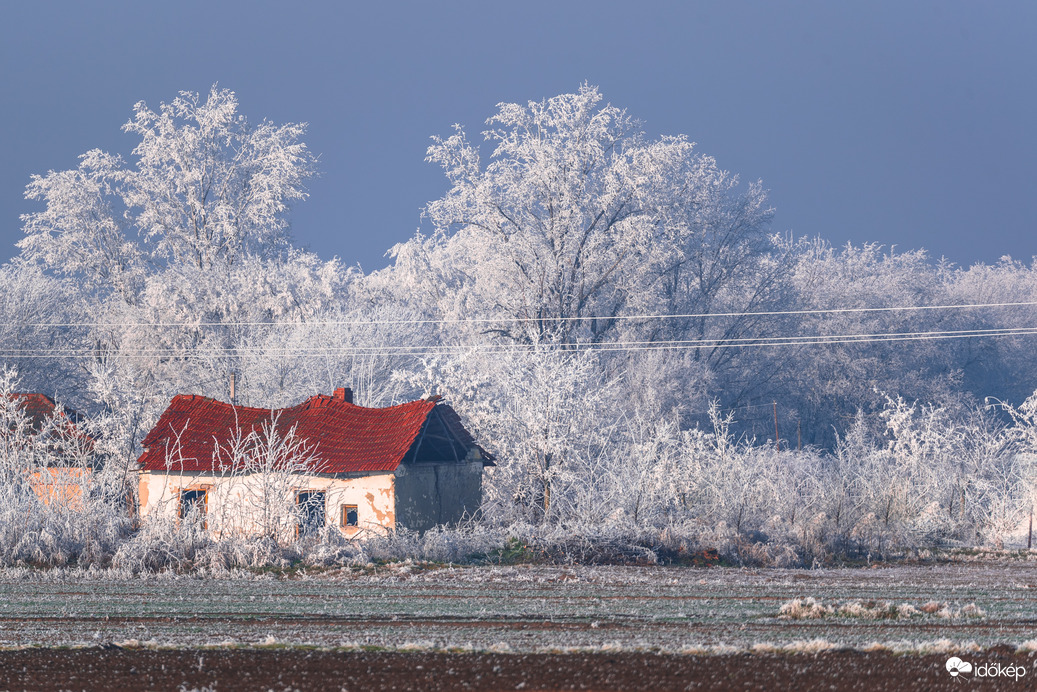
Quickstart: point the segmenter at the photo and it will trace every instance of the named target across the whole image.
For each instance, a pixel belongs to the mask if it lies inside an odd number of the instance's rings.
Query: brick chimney
[[[343,388],[339,388],[334,391],[334,398],[340,400],[344,401],[348,403],[353,403],[353,390],[349,387],[345,387]]]

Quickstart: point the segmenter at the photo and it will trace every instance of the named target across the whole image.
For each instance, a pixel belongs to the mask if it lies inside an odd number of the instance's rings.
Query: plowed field
[[[1037,564],[1022,561],[831,570],[758,570],[645,567],[450,567],[402,564],[361,571],[342,570],[281,578],[248,576],[224,579],[172,576],[129,578],[53,571],[0,573],[0,689],[527,689],[954,689],[964,681],[989,689],[1037,689]],[[945,666],[953,656],[973,665],[954,678]],[[1010,668],[1014,675],[989,675]]]

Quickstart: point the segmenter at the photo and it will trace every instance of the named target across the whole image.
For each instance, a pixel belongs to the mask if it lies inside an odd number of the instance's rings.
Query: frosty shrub
[[[921,606],[916,606],[906,603],[898,604],[888,601],[863,601],[858,599],[826,606],[820,599],[806,597],[793,599],[781,605],[777,616],[782,619],[796,619],[851,618],[869,620],[893,620],[919,618],[958,619],[963,618],[983,618],[987,613],[973,602],[953,611],[948,604],[931,601]]]
[[[945,409],[887,398],[879,417],[885,427],[870,426],[860,414],[831,453],[813,449],[781,450],[732,433],[732,417],[711,408],[711,430],[681,430],[677,423],[630,416],[596,425],[597,417],[564,416],[568,430],[538,462],[528,456],[537,430],[550,431],[542,399],[518,386],[497,392],[501,400],[518,399],[509,410],[532,427],[505,426],[499,417],[484,429],[478,417],[474,425],[492,439],[505,440],[516,452],[487,473],[483,522],[518,535],[544,560],[650,562],[660,559],[679,560],[711,548],[733,563],[782,566],[810,565],[839,559],[895,556],[931,547],[1004,543],[1011,535],[1019,536],[1032,493],[1030,457],[1021,453],[1027,429],[1025,419],[1006,429],[987,410],[953,418]],[[552,462],[551,511],[543,514],[542,496],[533,503],[540,511],[529,515],[521,483],[533,481],[544,471],[544,458]],[[557,388],[579,388],[580,368],[570,368],[566,377],[546,377],[537,384],[545,394]],[[442,381],[450,385],[453,371],[444,369]],[[529,400],[530,414],[522,413]]]
[[[783,604],[779,609],[779,617],[791,619],[818,619],[831,614],[835,611],[832,607],[823,605],[820,601],[811,597],[807,597],[802,599],[797,598]]]
[[[506,530],[468,522],[455,526],[434,528],[421,534],[405,530],[398,530],[387,535],[373,537],[363,542],[362,547],[369,559],[382,561],[414,559],[443,563],[466,563],[480,560],[506,544],[511,534]]]

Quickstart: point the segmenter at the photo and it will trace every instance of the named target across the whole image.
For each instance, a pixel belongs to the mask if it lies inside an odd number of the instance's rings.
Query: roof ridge
[[[293,406],[277,409],[265,409],[235,406],[199,395],[177,395],[143,441],[146,449],[139,460],[145,470],[163,470],[167,458],[164,442],[176,434],[183,444],[177,450],[194,470],[203,470],[212,464],[211,451],[213,439],[223,439],[236,428],[244,430],[258,425],[263,417],[277,418],[279,429],[296,428],[298,435],[320,445],[320,455],[333,472],[390,472],[396,469],[435,407],[435,401],[416,400],[385,407],[369,408],[318,393]]]
[[[39,397],[45,400],[52,405],[56,403],[54,399],[48,395],[41,392],[12,392],[9,396],[13,399],[22,399],[22,400]]]
[[[256,411],[270,413],[283,409],[270,409],[262,407],[256,407],[246,406],[239,404],[234,404],[203,395],[197,394],[181,394],[174,395],[170,402],[170,405],[177,400],[188,402],[202,402],[211,403],[227,409],[231,409],[237,411]]]

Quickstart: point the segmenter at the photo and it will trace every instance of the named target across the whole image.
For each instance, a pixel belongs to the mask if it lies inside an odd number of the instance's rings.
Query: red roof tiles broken
[[[177,395],[143,442],[145,449],[139,460],[142,471],[214,471],[213,454],[215,443],[224,448],[239,428],[244,436],[275,419],[279,434],[284,435],[293,428],[297,437],[312,445],[321,462],[319,471],[326,473],[390,472],[395,470],[420,432],[436,402],[420,400],[385,408],[366,408],[349,403],[341,398],[317,395],[294,407],[274,410],[235,406],[197,395]],[[167,449],[173,450],[178,445],[176,455],[167,466]],[[465,443],[473,439],[465,432]]]

